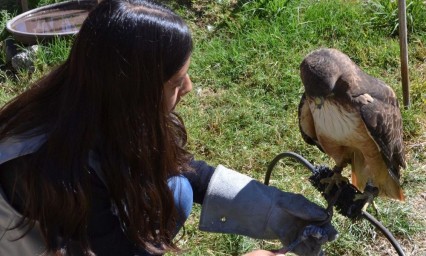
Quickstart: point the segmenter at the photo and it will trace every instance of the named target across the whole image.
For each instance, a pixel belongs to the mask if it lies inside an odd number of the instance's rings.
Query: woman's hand
[[[271,252],[273,251],[261,250],[257,250],[253,251],[249,253],[242,255],[245,256],[279,256],[284,254],[277,253]]]

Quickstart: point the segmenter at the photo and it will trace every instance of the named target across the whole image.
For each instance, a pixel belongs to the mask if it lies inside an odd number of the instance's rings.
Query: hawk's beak
[[[314,100],[314,102],[317,108],[320,109],[321,109],[321,108],[323,105],[324,101],[324,97],[315,97]]]

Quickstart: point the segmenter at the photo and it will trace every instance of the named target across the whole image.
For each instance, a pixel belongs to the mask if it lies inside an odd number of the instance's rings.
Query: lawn
[[[180,0],[167,3],[186,19],[193,32],[195,47],[189,72],[194,85],[193,92],[186,97],[177,109],[184,119],[189,135],[189,147],[197,159],[204,160],[213,165],[222,164],[263,181],[267,167],[274,157],[284,151],[296,152],[315,164],[334,165],[330,158],[316,148],[305,143],[300,134],[297,121],[297,108],[303,91],[298,68],[304,56],[313,50],[323,47],[337,48],[348,55],[367,73],[381,79],[394,89],[399,98],[403,120],[407,167],[402,173],[401,184],[406,196],[405,203],[384,198],[377,198],[378,214],[369,211],[390,230],[399,242],[407,255],[426,255],[426,78],[426,2],[418,0],[407,1],[410,94],[411,106],[402,108],[402,97],[397,12],[397,1],[373,0],[293,0],[242,0]],[[239,255],[257,248],[280,248],[279,241],[261,241],[234,235],[213,234],[198,231],[198,222],[200,207],[196,205],[178,243],[184,251],[183,255]],[[353,222],[336,213],[333,223],[340,233],[340,238],[324,247],[328,255],[396,255],[391,245],[379,231],[366,221]],[[42,45],[34,61],[35,67],[34,73],[27,70],[13,71],[2,54],[0,62],[0,100],[2,104],[15,95],[66,57],[72,39],[59,39],[50,44]],[[325,202],[308,181],[309,171],[301,165],[290,159],[283,159],[273,171],[270,184],[284,190],[300,193],[319,204],[325,206]],[[4,23],[19,11],[11,7],[1,13],[1,41],[9,36],[4,29]],[[40,6],[48,2],[31,1],[30,6]],[[349,177],[351,172],[347,170],[343,173]]]

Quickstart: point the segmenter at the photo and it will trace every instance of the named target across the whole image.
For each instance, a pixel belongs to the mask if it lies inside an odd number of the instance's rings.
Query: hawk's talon
[[[378,188],[373,186],[373,185],[368,182],[362,194],[358,194],[354,196],[354,200],[353,201],[361,200],[365,201],[365,203],[362,209],[365,212],[369,205],[373,205],[372,206],[376,213],[378,213],[377,207],[374,201],[375,197],[377,197],[379,193],[379,192]]]
[[[335,165],[336,166],[334,166],[332,171],[335,173],[337,173],[341,174],[342,170],[343,172],[343,167]]]
[[[335,185],[339,188],[341,187],[341,184],[348,184],[349,182],[349,180],[345,177],[342,176],[340,172],[336,171],[332,171],[335,173],[330,177],[321,179],[320,182],[322,184],[328,184],[325,189],[324,192],[326,195],[330,195],[329,194]],[[335,170],[335,169],[336,168],[332,169]]]

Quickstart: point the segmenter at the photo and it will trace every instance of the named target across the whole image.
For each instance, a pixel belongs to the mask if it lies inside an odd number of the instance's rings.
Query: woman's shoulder
[[[24,134],[15,135],[8,137],[6,137],[0,140],[0,164],[1,164],[15,158],[33,153],[39,149],[41,145],[43,145],[46,140],[46,134],[32,135],[29,133],[22,133]]]

